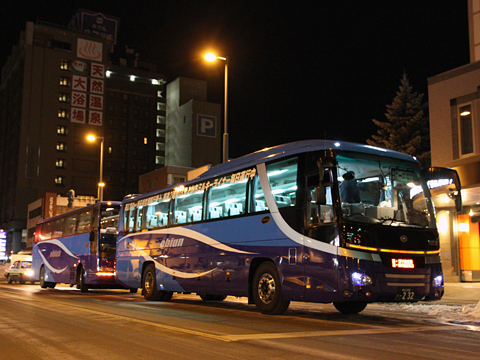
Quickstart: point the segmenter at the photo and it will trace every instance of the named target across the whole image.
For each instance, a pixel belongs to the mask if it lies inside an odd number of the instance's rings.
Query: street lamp
[[[100,176],[98,186],[98,191],[97,196],[100,202],[104,201],[103,200],[103,186],[104,188],[105,184],[103,181],[103,155],[104,137],[101,137],[92,135],[88,135],[87,138],[88,141],[93,142],[98,139],[100,139],[101,140],[100,145]]]
[[[227,162],[229,154],[229,146],[228,123],[228,57],[223,57],[217,56],[212,53],[207,53],[204,58],[208,61],[223,60],[225,61],[225,75],[224,98],[224,123],[223,146],[223,162]]]

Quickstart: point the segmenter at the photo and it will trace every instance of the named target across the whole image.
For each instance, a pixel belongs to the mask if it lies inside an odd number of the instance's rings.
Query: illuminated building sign
[[[7,237],[6,231],[0,230],[0,260],[5,260],[7,259],[6,252],[6,235]]]

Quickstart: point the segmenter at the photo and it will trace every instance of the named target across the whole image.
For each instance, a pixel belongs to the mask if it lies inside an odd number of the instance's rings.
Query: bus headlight
[[[432,286],[435,287],[441,287],[443,284],[443,276],[441,275],[437,275],[439,276],[434,277],[432,282]]]
[[[362,286],[371,285],[373,282],[371,277],[365,274],[358,272],[353,272],[351,275],[352,284],[358,286]]]

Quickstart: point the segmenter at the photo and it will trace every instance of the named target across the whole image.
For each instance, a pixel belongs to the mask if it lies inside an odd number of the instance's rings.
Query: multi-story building
[[[443,205],[441,201],[436,202],[444,274],[447,281],[480,281],[480,170],[480,29],[480,0],[468,0],[469,16],[470,63],[461,67],[439,74],[428,79],[428,87],[432,165],[452,167],[458,171],[462,185],[463,211],[458,214],[454,208]]]
[[[103,144],[103,200],[121,200],[127,193],[138,193],[139,175],[165,167],[166,149],[166,78],[151,64],[141,62],[133,50],[127,49],[122,52],[115,48],[118,19],[86,11],[75,15],[69,28],[39,22],[35,23],[28,22],[2,71],[0,94],[0,226],[7,233],[7,251],[17,252],[27,244],[27,205],[43,197],[46,192],[65,196],[71,188],[79,195],[97,197],[100,174],[100,149]],[[85,138],[92,133],[100,139],[90,144]]]

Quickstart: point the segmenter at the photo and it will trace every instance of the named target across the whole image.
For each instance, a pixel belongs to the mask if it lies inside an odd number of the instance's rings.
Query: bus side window
[[[154,203],[148,205],[146,216],[146,225],[147,229],[153,229],[162,227],[166,227],[168,223],[168,209],[169,201],[162,201],[164,202]]]
[[[297,157],[291,158],[278,162],[273,163],[266,166],[267,173],[270,185],[271,191],[278,208],[295,206],[296,202],[297,180],[297,166],[298,160]]]
[[[208,206],[208,219],[211,219],[241,215],[245,213],[246,192],[248,179],[235,183],[226,183],[220,186],[213,188],[210,190]]]
[[[145,207],[142,206],[141,208],[139,205],[138,210],[136,216],[134,220],[135,231],[140,231],[144,228],[144,224],[143,223],[144,219]]]
[[[258,175],[256,175],[254,181],[254,186],[253,184],[254,192],[254,198],[253,209],[250,211],[257,212],[261,212],[267,210],[268,210],[268,206],[267,206],[263,192]]]
[[[190,223],[202,220],[203,198],[203,191],[195,192],[195,193],[182,196],[177,198],[174,203],[173,216],[173,224],[181,224]]]

